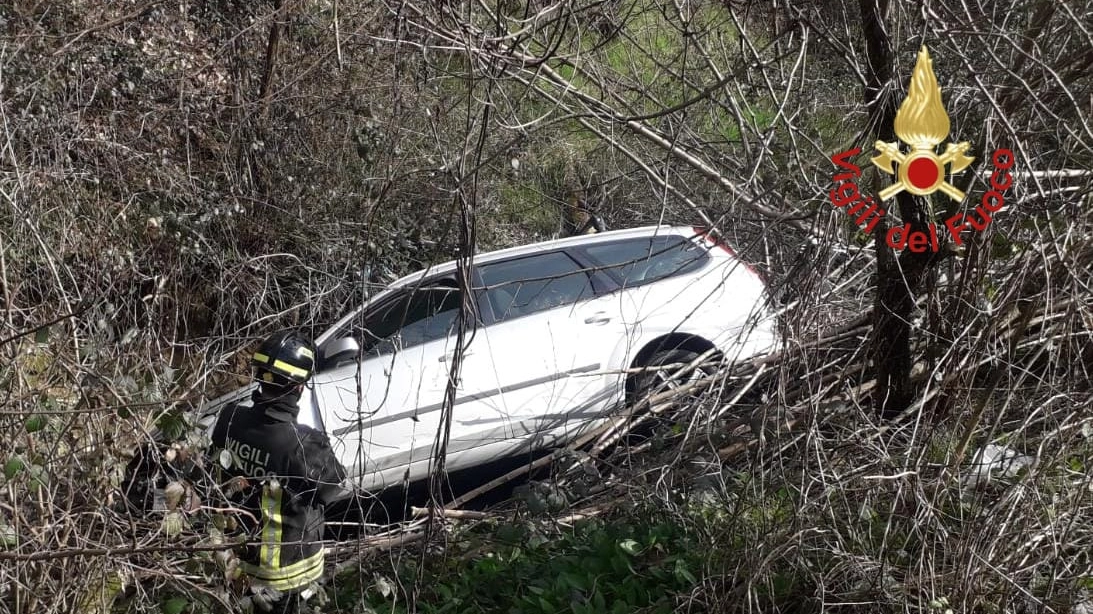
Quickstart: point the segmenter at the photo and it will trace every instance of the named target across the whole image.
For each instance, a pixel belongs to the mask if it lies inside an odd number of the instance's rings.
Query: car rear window
[[[708,261],[709,257],[705,249],[679,235],[670,235],[626,240],[583,247],[584,251],[604,270],[624,286],[630,287],[649,283],[699,269]]]

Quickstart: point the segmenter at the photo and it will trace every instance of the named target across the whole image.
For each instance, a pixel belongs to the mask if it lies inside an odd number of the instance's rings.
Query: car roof
[[[695,228],[687,226],[653,225],[636,228],[608,231],[585,235],[579,235],[511,247],[493,251],[476,253],[474,257],[474,264],[478,265],[514,257],[546,252],[569,247],[602,243],[622,239],[670,235],[690,236],[696,234]],[[405,276],[391,283],[387,287],[396,287],[411,283],[425,276],[441,275],[455,270],[457,261],[451,260]]]
[[[689,237],[698,234],[698,229],[686,226],[655,225],[576,236],[540,242],[475,254],[474,265],[575,246],[602,243],[623,239],[672,235]],[[427,276],[448,274],[456,269],[456,261],[452,260],[404,276],[386,285],[382,291],[370,297],[360,309],[365,308],[380,296],[391,290],[407,286]],[[345,322],[360,311],[355,308],[342,317],[331,328],[319,335],[316,339],[317,344],[325,343]]]

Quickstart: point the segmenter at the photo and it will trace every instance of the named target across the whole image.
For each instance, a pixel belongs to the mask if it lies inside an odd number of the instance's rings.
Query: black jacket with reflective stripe
[[[228,476],[246,478],[246,486],[232,498],[261,522],[259,526],[242,514],[241,519],[250,536],[249,543],[242,554],[242,569],[256,580],[284,591],[302,588],[322,574],[323,507],[349,494],[343,485],[347,473],[334,455],[326,435],[310,427],[295,423],[297,395],[279,398],[268,398],[256,391],[252,398],[253,406],[231,403],[221,411],[212,433],[212,461]]]

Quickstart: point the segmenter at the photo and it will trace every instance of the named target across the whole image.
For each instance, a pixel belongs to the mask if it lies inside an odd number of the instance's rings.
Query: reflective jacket
[[[258,523],[241,514],[242,523],[251,537],[240,557],[241,568],[255,583],[264,584],[284,592],[302,589],[322,575],[324,561],[323,534],[324,506],[348,495],[349,491],[343,487],[346,472],[333,453],[326,435],[315,429],[296,423],[298,394],[272,398],[255,391],[251,404],[231,403],[221,411],[212,433],[212,461],[229,477],[243,477],[243,488],[232,498],[242,507],[251,513]]]

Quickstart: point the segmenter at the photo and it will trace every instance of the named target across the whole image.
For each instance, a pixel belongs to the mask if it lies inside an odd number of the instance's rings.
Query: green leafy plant
[[[689,592],[701,574],[705,551],[682,526],[665,521],[637,525],[626,519],[614,522],[589,521],[558,534],[529,525],[500,525],[489,535],[467,541],[480,544],[471,554],[448,558],[446,562],[430,562],[425,570],[433,580],[422,585],[423,591],[417,598],[418,611],[427,613],[466,612],[508,612],[516,614],[631,612],[672,612],[678,595]],[[363,595],[366,604],[377,612],[404,612],[404,606],[390,594],[390,583],[384,592],[374,586]],[[404,585],[412,585],[414,570],[408,566],[400,570]],[[334,600],[340,604],[351,603],[360,596],[347,591]]]

